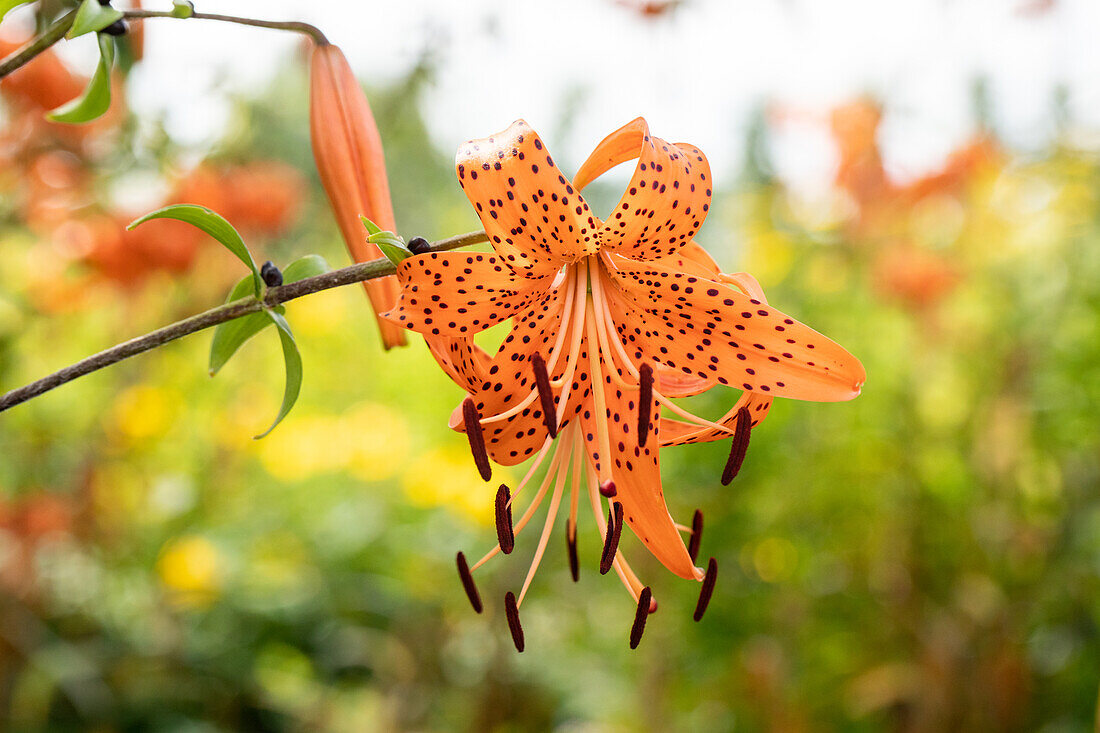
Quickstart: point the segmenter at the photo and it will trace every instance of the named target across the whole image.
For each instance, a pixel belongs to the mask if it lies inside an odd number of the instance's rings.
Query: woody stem
[[[325,290],[394,274],[395,266],[387,259],[383,258],[354,265],[284,285],[267,289],[261,298],[251,297],[240,299],[211,309],[93,355],[27,385],[0,395],[0,412],[76,379],[135,355],[145,352],[185,336],[300,297]],[[432,243],[427,251],[447,251],[488,241],[484,232],[478,231],[455,236]]]
[[[169,18],[211,20],[272,29],[296,32],[310,36],[319,45],[327,45],[328,41],[324,34],[316,27],[308,23],[297,21],[270,21],[225,15],[195,12],[183,18],[168,11],[128,10],[123,12],[123,17],[127,20],[142,20],[148,18]],[[0,62],[0,79],[21,67],[65,37],[75,20],[76,14],[75,10],[60,18],[27,44]]]

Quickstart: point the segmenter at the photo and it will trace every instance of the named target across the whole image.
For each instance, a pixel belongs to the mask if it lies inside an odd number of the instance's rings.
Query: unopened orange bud
[[[389,190],[381,141],[369,104],[342,51],[334,44],[315,45],[311,60],[311,79],[310,112],[312,147],[320,177],[351,255],[358,262],[379,258],[383,253],[373,244],[366,241],[367,233],[359,219],[362,214],[384,230],[394,231],[396,226]],[[376,315],[395,306],[401,289],[394,275],[363,282]],[[385,348],[405,344],[404,331],[399,326],[379,318],[378,322]]]

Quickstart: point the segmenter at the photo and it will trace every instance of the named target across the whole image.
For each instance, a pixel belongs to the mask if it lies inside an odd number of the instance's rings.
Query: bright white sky
[[[997,130],[1016,146],[1041,147],[1054,130],[1051,103],[1057,85],[1066,86],[1071,117],[1086,129],[1100,130],[1100,53],[1095,52],[1100,2],[1089,0],[688,0],[665,18],[649,20],[611,0],[555,0],[537,3],[518,0],[331,0],[195,0],[198,10],[276,19],[303,19],[315,24],[344,49],[361,78],[386,81],[403,74],[427,46],[441,59],[436,84],[424,100],[426,116],[438,146],[449,152],[465,139],[489,135],[522,116],[549,139],[564,139],[565,149],[554,152],[567,168],[575,167],[601,137],[637,115],[646,116],[656,135],[695,143],[707,153],[720,180],[739,167],[748,115],[767,99],[812,116],[865,91],[885,99],[887,107],[882,139],[888,164],[898,176],[912,176],[939,164],[946,153],[973,130],[969,86],[979,74],[989,79]],[[171,132],[195,143],[217,136],[227,110],[216,90],[264,84],[298,41],[295,35],[217,23],[167,20],[148,21],[146,65],[134,82],[131,101],[139,113],[167,112]],[[794,123],[774,137],[774,157],[783,176],[812,188],[828,179],[834,159],[823,125]],[[168,1],[146,0],[147,8],[170,7]],[[568,116],[563,100],[578,99]]]

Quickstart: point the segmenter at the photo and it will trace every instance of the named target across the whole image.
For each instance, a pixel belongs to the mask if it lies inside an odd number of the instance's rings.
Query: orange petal
[[[627,189],[600,232],[604,248],[635,259],[655,259],[673,254],[691,239],[705,220],[711,196],[711,172],[705,156],[695,147],[685,144],[672,144],[650,135],[645,119],[638,118],[605,138],[582,166],[575,179],[578,190],[612,166],[635,158],[639,160]]]
[[[469,337],[458,337],[425,335],[424,340],[430,352],[444,372],[459,386],[468,392],[475,390],[485,381],[490,356]]]
[[[608,289],[608,302],[619,333],[635,359],[651,359],[713,382],[778,397],[818,401],[840,401],[857,397],[865,380],[865,371],[857,359],[833,341],[758,300],[748,296],[725,283],[677,271],[657,263],[641,263],[621,257],[604,257],[605,271],[616,287]]]
[[[343,53],[336,45],[315,45],[311,59],[310,114],[311,139],[316,165],[347,247],[356,261],[361,262],[382,257],[380,250],[366,240],[366,234],[359,217],[366,216],[384,230],[396,231],[381,141],[370,107]],[[389,276],[363,282],[376,315],[392,307],[397,300],[399,286],[395,277]],[[405,344],[404,333],[400,327],[379,317],[378,322],[385,348]]]
[[[611,449],[607,467],[617,488],[616,500],[623,504],[625,520],[635,534],[653,555],[672,572],[683,578],[697,579],[696,570],[665,503],[661,481],[659,461],[660,430],[659,405],[654,398],[650,413],[653,417],[652,432],[644,447],[639,447],[637,434],[638,392],[620,390],[608,374],[611,367],[601,357],[601,371],[605,375],[603,383],[596,386],[603,389],[606,408],[606,415],[595,415],[594,400],[587,401],[581,414],[582,433],[589,457],[601,477],[602,460],[597,420],[605,421]]]
[[[596,251],[598,247],[597,231],[600,225],[581,196],[559,171],[537,134],[521,119],[505,130],[487,138],[469,141],[461,146],[456,156],[456,170],[461,185],[477,212],[496,252],[517,272],[529,277],[541,277],[555,272],[564,264]]]
[[[461,252],[433,252],[405,259],[397,268],[397,276],[402,285],[397,305],[382,316],[408,329],[434,336],[470,336],[505,320],[526,308],[545,291],[549,284],[549,280],[519,279],[495,256],[489,254]]]
[[[560,288],[546,294],[533,308],[516,317],[512,329],[488,365],[485,381],[471,392],[480,415],[484,418],[507,411],[523,401],[536,388],[530,356],[537,352],[547,359],[562,326],[562,308],[566,294]],[[547,436],[540,400],[535,399],[524,409],[505,420],[487,423],[483,427],[487,450],[494,461],[503,465],[514,465],[527,459],[542,445]],[[591,398],[586,375],[578,368],[570,393],[569,403],[558,426],[560,432],[581,409],[582,401]],[[561,379],[566,370],[566,359],[563,353],[549,372],[550,379]],[[457,410],[452,417],[451,427],[461,431],[465,430],[461,412]],[[587,359],[587,342],[582,338],[578,353],[578,359]],[[560,404],[562,388],[552,388],[555,405]]]

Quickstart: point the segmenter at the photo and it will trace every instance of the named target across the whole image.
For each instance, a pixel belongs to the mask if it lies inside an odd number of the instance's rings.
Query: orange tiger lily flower
[[[369,243],[359,216],[365,216],[384,230],[397,231],[390,195],[381,141],[369,104],[344,55],[337,46],[328,43],[315,45],[311,57],[310,124],[313,152],[322,183],[330,201],[346,244],[357,263],[383,256],[376,245]],[[363,282],[376,314],[393,307],[399,290],[398,282],[392,275]],[[385,348],[406,344],[404,332],[397,326],[378,317],[378,322]]]
[[[858,395],[866,375],[858,360],[834,342],[769,306],[755,280],[746,274],[725,275],[693,240],[709,211],[712,185],[707,159],[694,146],[669,143],[652,136],[641,117],[605,138],[570,183],[557,167],[537,134],[521,120],[497,135],[463,144],[455,158],[459,181],[478,213],[496,253],[430,253],[405,259],[396,272],[403,288],[397,306],[384,316],[424,335],[440,363],[469,396],[450,419],[453,428],[466,432],[484,479],[491,477],[490,459],[507,466],[534,459],[515,491],[502,486],[497,495],[498,545],[470,569],[460,552],[459,570],[476,610],[482,605],[470,573],[500,551],[507,553],[551,488],[550,508],[529,573],[517,598],[510,593],[505,604],[517,649],[524,645],[517,613],[544,551],[567,484],[570,488],[567,539],[576,578],[576,529],[579,495],[586,492],[605,544],[600,571],[614,569],[639,605],[631,638],[634,647],[654,602],[618,549],[618,535],[625,522],[654,556],[676,575],[705,582],[697,617],[701,615],[717,572],[713,558],[706,572],[695,566],[698,530],[688,550],[662,496],[659,460],[660,447],[733,437],[728,479],[743,459],[750,428],[764,418],[774,396],[819,401],[848,400]],[[611,167],[638,158],[628,189],[605,222],[592,212],[579,190]],[[718,385],[744,391],[729,415],[711,422],[679,408],[671,399],[697,394]],[[491,358],[472,343],[473,334],[511,318],[511,332]],[[529,507],[513,525],[511,506],[542,464],[549,465]]]

